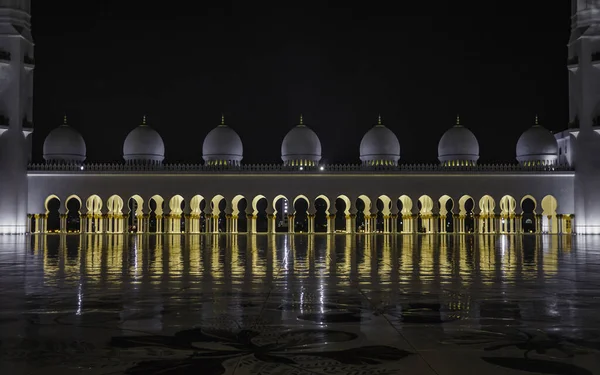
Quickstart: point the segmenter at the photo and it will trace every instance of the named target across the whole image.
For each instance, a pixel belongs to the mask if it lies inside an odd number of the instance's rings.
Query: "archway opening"
[[[403,233],[404,229],[403,210],[404,206],[401,199],[396,200],[396,204],[399,213],[396,220],[397,220],[397,229],[399,233]]]
[[[314,231],[317,233],[323,233],[327,232],[327,227],[328,223],[327,216],[328,215],[327,210],[328,205],[324,198],[319,197],[315,201],[315,212]]]
[[[388,209],[385,204],[381,198],[378,198],[376,202],[376,208],[377,210],[375,224],[376,228],[375,229],[376,232],[383,232],[384,230],[384,211],[387,211]]]
[[[348,215],[350,207],[347,206],[346,202],[343,198],[339,197],[335,200],[336,217],[335,218],[335,231],[347,231],[346,224],[347,220],[346,219],[346,215]]]
[[[474,212],[473,212],[475,205],[474,199],[470,197],[469,197],[464,201],[465,219],[464,217],[465,223],[465,232],[468,233],[473,233],[475,229],[475,223]]]
[[[46,204],[47,213],[46,232],[60,232],[60,215],[59,211],[60,207],[60,200],[56,197],[49,199]]]
[[[364,232],[365,228],[365,210],[366,206],[365,202],[361,199],[357,199],[356,202],[356,207],[357,211],[356,216],[356,230],[359,232]]]
[[[67,217],[66,228],[67,232],[81,232],[81,225],[80,214],[81,204],[78,199],[73,197],[74,198],[69,198],[65,204],[67,211]]]
[[[256,201],[254,214],[256,215],[256,224],[255,233],[264,233],[268,231],[268,216],[267,212],[268,202],[265,197],[261,197]]]
[[[536,230],[535,203],[531,198],[527,197],[521,202],[521,207],[523,211],[522,220],[522,229],[524,233],[535,233]]]
[[[420,233],[425,233],[426,231],[426,229],[423,222],[422,215],[422,211],[423,206],[420,199],[417,202],[417,209],[419,213],[417,217],[417,231]]]
[[[148,223],[149,228],[149,232],[156,233],[157,229],[157,217],[156,212],[157,204],[155,200],[151,199],[149,203],[149,207],[150,211],[149,216],[149,225]]]
[[[165,232],[165,223],[164,212],[166,204],[163,198],[159,195],[155,195],[150,198],[148,205],[150,212],[149,231],[154,233],[159,232]]]
[[[290,205],[288,199],[282,196],[278,196],[273,203],[275,211],[276,228],[275,229],[276,232],[286,232],[289,230],[290,220]]]
[[[444,219],[443,224],[445,227],[445,232],[449,233],[453,233],[454,231],[454,215],[453,213],[454,203],[452,199],[448,199],[443,203],[445,210],[445,215]]]
[[[179,223],[180,231],[184,233],[187,231],[186,225],[185,214],[185,210],[187,203],[184,198],[183,200],[182,198],[180,205],[181,212],[180,217]]]
[[[293,204],[294,208],[294,232],[308,232],[308,216],[307,218],[309,203],[303,198],[297,198]]]
[[[247,232],[247,227],[248,229],[247,222],[248,224],[246,213],[245,213],[248,206],[248,201],[244,198],[240,198],[237,202],[236,206],[237,210],[238,211],[234,210],[237,215],[237,227],[238,233],[243,233]]]
[[[224,198],[220,199],[217,205],[219,211],[218,216],[218,221],[217,226],[218,232],[225,232],[226,230],[226,215],[225,211],[227,206],[227,202]]]
[[[128,216],[127,223],[128,227],[127,231],[131,233],[136,233],[138,230],[138,221],[136,215],[141,209],[138,204],[137,200],[132,197],[128,199]]]

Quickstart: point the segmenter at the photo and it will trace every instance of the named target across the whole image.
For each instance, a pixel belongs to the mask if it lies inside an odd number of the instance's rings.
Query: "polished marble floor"
[[[600,237],[591,236],[365,235],[150,236],[51,235],[31,237],[0,236],[0,374],[141,374],[148,375],[197,374],[258,374],[264,375],[365,374],[600,374]]]

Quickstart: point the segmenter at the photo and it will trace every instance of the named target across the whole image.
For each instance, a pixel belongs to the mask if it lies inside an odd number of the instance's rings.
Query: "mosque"
[[[0,0],[0,234],[83,233],[258,233],[295,232],[314,233],[501,233],[600,234],[600,92],[600,0],[572,0],[572,35],[568,45],[567,69],[569,82],[570,125],[555,135],[535,120],[516,143],[515,162],[493,165],[478,164],[480,150],[477,138],[458,118],[438,142],[438,164],[402,164],[399,138],[378,118],[359,144],[360,163],[339,165],[321,164],[322,149],[319,137],[301,117],[281,142],[281,163],[253,165],[243,164],[243,141],[224,119],[207,134],[202,145],[202,163],[172,164],[165,162],[165,145],[160,135],[145,118],[128,134],[123,144],[123,160],[120,164],[87,161],[85,140],[66,120],[48,135],[43,146],[44,164],[31,164],[33,74],[35,65],[33,41],[30,30],[30,0]]]

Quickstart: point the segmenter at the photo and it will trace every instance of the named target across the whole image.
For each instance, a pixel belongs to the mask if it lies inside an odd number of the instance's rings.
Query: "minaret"
[[[568,46],[569,96],[570,123],[571,133],[577,139],[570,143],[574,144],[575,179],[574,191],[575,232],[582,234],[600,234],[600,195],[596,192],[600,191],[600,135],[593,130],[600,117],[600,65],[600,0],[572,0],[571,7],[572,30]]]
[[[12,233],[16,234],[25,233],[27,229],[27,202],[28,196],[27,173],[27,163],[30,156],[31,133],[33,132],[32,121],[34,46],[31,33],[30,18],[30,0],[0,0],[0,174],[2,178],[0,185],[0,233]]]
[[[600,85],[600,0],[572,0],[572,24],[571,35],[568,45],[568,55],[570,111],[570,119],[572,126],[578,124],[581,129],[591,126],[600,115],[600,93],[597,89]]]

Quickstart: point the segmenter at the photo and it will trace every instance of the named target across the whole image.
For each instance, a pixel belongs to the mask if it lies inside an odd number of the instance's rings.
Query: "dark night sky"
[[[363,135],[375,122],[380,111],[386,125],[400,137],[402,162],[437,162],[437,141],[460,112],[462,123],[474,132],[480,143],[481,162],[513,162],[518,136],[531,125],[537,112],[543,125],[552,130],[565,129],[568,119],[566,52],[570,21],[570,6],[568,1],[529,0],[521,2],[493,1],[480,2],[439,0],[393,3],[389,9],[367,1],[368,7],[340,8],[334,1],[294,8],[256,8],[255,2],[230,2],[71,1],[33,1],[32,22],[36,47],[34,159],[40,160],[43,141],[48,132],[61,123],[64,112],[86,140],[89,161],[120,160],[125,137],[147,113],[149,124],[159,131],[165,141],[167,162],[200,162],[203,137],[219,123],[221,111],[243,140],[245,163],[280,162],[280,142],[303,112],[305,121],[320,137],[323,147],[323,162],[358,163],[358,146]],[[191,7],[187,3],[213,5]],[[172,11],[162,4],[176,6]]]

